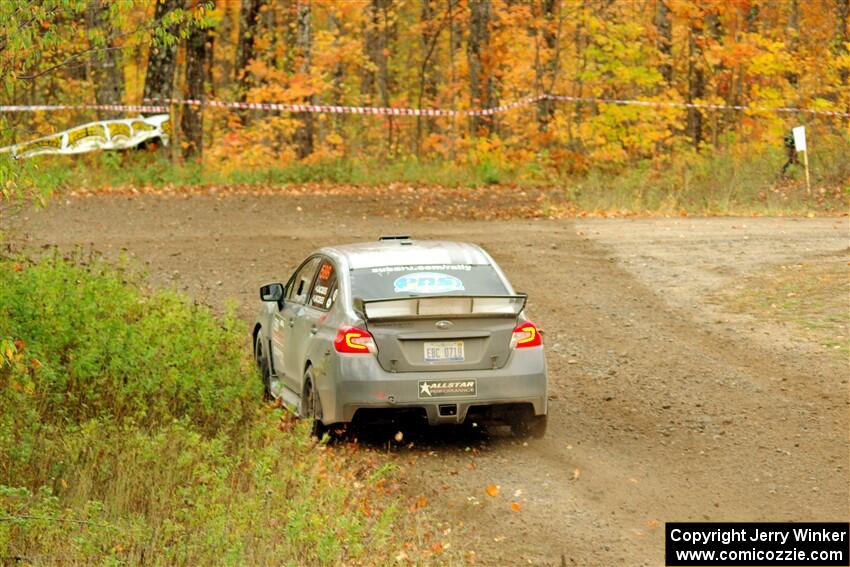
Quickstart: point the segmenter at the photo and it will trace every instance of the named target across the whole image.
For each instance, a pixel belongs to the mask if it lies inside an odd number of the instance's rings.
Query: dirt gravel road
[[[403,467],[410,501],[424,495],[430,513],[445,524],[452,549],[482,565],[663,565],[663,522],[691,520],[848,520],[849,397],[847,360],[814,344],[803,344],[786,330],[738,316],[727,316],[710,295],[753,269],[780,262],[847,255],[848,219],[769,219],[423,220],[374,216],[375,202],[342,195],[201,195],[188,197],[108,196],[66,201],[4,222],[13,228],[15,244],[31,248],[53,243],[65,249],[79,245],[116,257],[122,250],[146,266],[155,285],[173,285],[216,307],[236,298],[239,316],[250,319],[258,284],[286,278],[297,261],[317,246],[343,241],[372,240],[382,233],[409,233],[418,238],[460,239],[481,244],[498,260],[517,288],[530,294],[529,314],[546,332],[551,389],[550,426],[547,438],[521,443],[503,434],[461,436],[455,432],[412,434],[390,452]],[[500,487],[496,497],[485,493],[490,484]]]

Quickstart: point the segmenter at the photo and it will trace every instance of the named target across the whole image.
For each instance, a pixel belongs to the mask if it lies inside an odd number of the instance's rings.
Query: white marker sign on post
[[[811,197],[811,190],[809,168],[808,156],[806,138],[805,127],[802,126],[792,128],[792,130],[796,152],[803,152],[804,156],[804,162],[807,190],[807,194]]]
[[[795,148],[797,152],[805,151],[807,150],[806,143],[806,135],[804,126],[800,126],[792,129],[794,140]]]

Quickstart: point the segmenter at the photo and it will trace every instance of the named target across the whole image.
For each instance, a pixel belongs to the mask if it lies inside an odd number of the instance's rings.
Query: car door
[[[316,275],[307,295],[306,300],[299,308],[292,331],[294,339],[289,342],[285,351],[285,357],[290,365],[286,371],[294,376],[300,389],[311,340],[316,336],[327,315],[328,310],[332,304],[336,277],[336,271],[331,261],[325,257],[321,257],[316,271]]]
[[[314,277],[321,258],[317,256],[313,256],[303,263],[289,282],[283,308],[275,316],[273,335],[273,359],[276,371],[283,384],[292,391],[300,395],[301,368],[298,360],[291,360],[293,352],[297,352],[298,349],[293,348],[293,343],[302,342],[306,339],[299,334],[298,320],[302,315],[312,287]]]

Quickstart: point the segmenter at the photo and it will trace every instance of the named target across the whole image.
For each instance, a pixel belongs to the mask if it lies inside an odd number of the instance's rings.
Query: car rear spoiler
[[[376,321],[413,318],[422,319],[432,318],[517,317],[524,308],[527,300],[527,294],[515,295],[449,295],[372,299],[353,298],[354,309],[367,321]]]

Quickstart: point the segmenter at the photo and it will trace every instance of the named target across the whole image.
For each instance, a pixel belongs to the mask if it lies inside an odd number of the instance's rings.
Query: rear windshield
[[[350,271],[351,279],[352,297],[370,299],[436,295],[504,295],[508,292],[495,270],[489,265],[440,264],[434,265],[391,266],[357,269]]]

